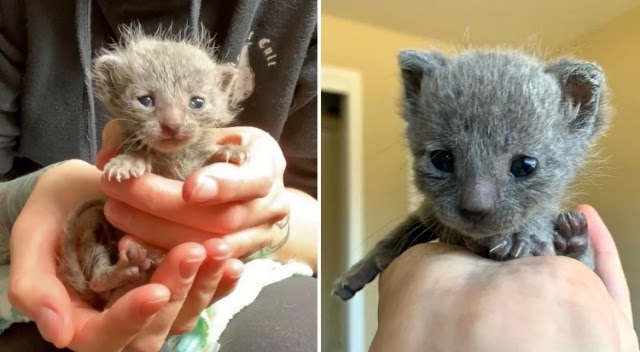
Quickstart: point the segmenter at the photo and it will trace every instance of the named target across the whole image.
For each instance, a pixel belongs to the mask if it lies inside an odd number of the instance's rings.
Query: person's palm
[[[63,229],[70,214],[82,202],[104,196],[100,190],[101,172],[94,167],[81,161],[69,161],[47,170],[39,179],[12,229],[9,295],[12,306],[35,321],[44,338],[61,347],[66,346],[78,351],[116,351],[128,346],[160,346],[171,328],[178,331],[190,329],[201,311],[188,311],[184,320],[176,320],[176,314],[189,304],[184,304],[201,264],[211,277],[206,290],[222,296],[231,289],[237,279],[226,279],[221,282],[222,289],[216,290],[215,286],[221,279],[223,273],[237,273],[239,269],[228,269],[227,261],[229,250],[223,242],[210,243],[208,247],[193,243],[183,243],[170,250],[148,284],[131,291],[119,299],[112,307],[101,312],[92,309],[76,295],[57,276],[57,251]],[[173,319],[167,319],[166,315],[172,315]]]

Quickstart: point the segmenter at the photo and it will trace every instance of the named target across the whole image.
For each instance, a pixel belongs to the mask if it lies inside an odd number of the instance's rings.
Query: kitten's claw
[[[515,259],[517,258],[529,256],[531,252],[530,243],[527,239],[521,238],[516,239],[516,240],[514,245],[509,253],[510,258]]]
[[[496,240],[492,239],[489,243],[489,257],[492,259],[501,261],[507,259],[512,247],[513,243],[512,236],[504,236],[494,239]]]
[[[536,256],[553,255],[555,252],[551,243],[540,239],[534,234],[516,233],[511,235],[501,236],[489,241],[489,258],[496,260],[503,260],[514,259],[531,256]]]
[[[568,212],[562,213],[558,216],[556,224],[556,230],[554,236],[554,243],[557,254],[575,257],[584,253],[589,248],[589,236],[587,219],[583,213],[576,211],[570,211]]]
[[[248,154],[244,147],[240,145],[230,144],[221,145],[221,146],[209,159],[209,163],[214,163],[221,162],[232,163],[237,165],[241,165],[245,163],[248,159]]]
[[[150,171],[150,166],[147,161],[143,158],[131,155],[122,154],[113,158],[105,165],[103,173],[110,182],[114,178],[119,182],[126,180],[132,177],[138,178],[142,176],[146,171]]]

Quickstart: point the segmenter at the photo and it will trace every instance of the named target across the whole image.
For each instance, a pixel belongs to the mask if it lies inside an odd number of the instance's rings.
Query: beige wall
[[[640,43],[640,9],[619,18],[574,42],[571,48],[576,55],[597,62],[604,68],[613,96],[612,102],[616,112],[610,132],[602,141],[603,154],[609,158],[597,171],[605,175],[594,178],[593,184],[582,188],[586,195],[578,199],[593,204],[602,215],[616,241],[630,286],[636,327],[640,326],[640,229],[640,143]]]

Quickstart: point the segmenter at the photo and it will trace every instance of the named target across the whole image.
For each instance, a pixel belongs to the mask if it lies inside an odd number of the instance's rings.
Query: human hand
[[[283,175],[286,162],[278,144],[267,132],[249,127],[220,128],[212,138],[212,142],[221,138],[245,146],[250,159],[241,166],[225,163],[215,163],[196,171],[183,182],[169,179],[147,173],[139,179],[120,183],[103,180],[102,189],[110,198],[105,207],[105,214],[111,223],[142,241],[161,248],[171,248],[183,242],[203,243],[212,238],[223,237],[231,249],[231,257],[242,258],[255,252],[273,241],[273,224],[287,215],[289,210],[288,201],[283,182]],[[121,141],[118,125],[113,120],[105,128],[103,134],[103,147],[97,158],[97,167],[102,168],[107,161],[116,154]]]
[[[574,259],[557,256],[523,258],[502,263],[479,257],[460,247],[439,243],[414,246],[398,258],[382,273],[379,284],[380,297],[378,315],[379,324],[370,351],[577,351],[638,351],[638,339],[633,329],[628,288],[614,243],[608,230],[593,208],[580,205],[589,222],[590,236],[596,259],[595,273]]]
[[[152,278],[150,284],[132,290],[103,312],[97,312],[82,301],[56,277],[57,252],[62,231],[71,211],[84,201],[103,196],[99,188],[101,173],[94,167],[81,161],[69,161],[48,170],[40,176],[13,228],[11,238],[11,250],[12,260],[10,268],[9,297],[12,306],[35,321],[43,337],[60,348],[66,346],[77,351],[119,351],[128,345],[132,350],[160,346],[166,336],[161,330],[170,330],[172,320],[159,327],[152,325],[163,312],[174,310],[176,306],[181,306],[199,268],[205,265],[220,267],[219,263],[202,264],[205,257],[205,251],[212,251],[198,244],[187,243],[170,250]],[[221,270],[216,270],[216,275],[221,276]],[[218,282],[213,280],[211,286]]]

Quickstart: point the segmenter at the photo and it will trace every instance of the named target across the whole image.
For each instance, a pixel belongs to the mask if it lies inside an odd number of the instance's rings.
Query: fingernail
[[[49,308],[46,307],[41,309],[39,316],[38,314],[37,325],[39,330],[44,339],[50,342],[55,343],[54,338],[54,333],[62,324],[62,320],[56,312]]]
[[[185,279],[189,279],[193,277],[197,272],[206,254],[202,248],[197,250],[192,250],[188,253],[187,257],[179,264],[179,272],[181,276]]]
[[[235,260],[233,264],[233,268],[236,272],[237,275],[233,277],[238,278],[240,278],[241,277],[244,270],[244,264],[243,262],[239,260]]]
[[[218,188],[216,182],[211,178],[206,176],[202,176],[197,179],[196,185],[191,194],[190,201],[195,202],[205,202],[210,200],[217,195]]]
[[[224,260],[229,258],[231,253],[231,249],[227,242],[223,242],[219,244],[218,245],[217,251],[223,253],[218,253],[218,255],[213,257],[212,259],[217,260]]]

